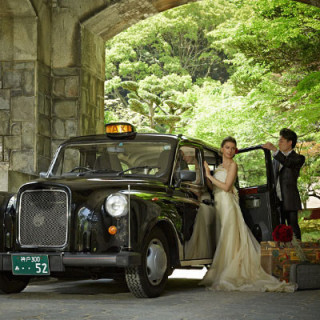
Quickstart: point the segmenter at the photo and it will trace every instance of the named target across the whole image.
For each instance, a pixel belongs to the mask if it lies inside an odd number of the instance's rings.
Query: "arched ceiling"
[[[160,12],[185,4],[198,1],[196,0],[120,0],[111,5],[83,23],[83,25],[93,33],[98,35],[106,41],[135,23],[152,16]]]
[[[93,33],[99,35],[102,39],[106,41],[127,28],[136,23],[163,11],[185,4],[202,0],[120,0],[115,2],[103,10],[83,23],[83,25]],[[291,0],[294,1],[299,2],[315,6],[320,7],[320,0]],[[20,0],[12,0],[15,2]],[[1,2],[6,0],[0,0]]]

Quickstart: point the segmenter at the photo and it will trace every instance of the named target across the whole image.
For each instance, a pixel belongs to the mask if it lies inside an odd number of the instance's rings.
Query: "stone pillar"
[[[58,144],[73,136],[102,133],[104,121],[104,93],[105,41],[133,24],[154,14],[195,0],[0,0],[0,177],[0,191],[16,191],[21,184],[33,179],[42,171],[46,171]]]
[[[0,20],[0,28],[1,32],[0,41],[0,147],[0,191],[4,191],[11,190],[10,177],[16,182],[28,180],[36,171],[36,160],[35,156],[36,142],[35,136],[37,115],[36,110],[36,89],[35,82],[37,66],[37,18],[32,7],[27,3],[23,3],[20,7],[20,11],[14,12],[4,5],[1,9],[3,15]],[[19,173],[16,177],[15,173]]]
[[[105,76],[104,72],[105,68],[105,43],[102,38],[92,33],[83,26],[81,29],[81,87],[80,116],[80,131],[84,134],[94,134],[103,133],[104,129],[104,84]]]

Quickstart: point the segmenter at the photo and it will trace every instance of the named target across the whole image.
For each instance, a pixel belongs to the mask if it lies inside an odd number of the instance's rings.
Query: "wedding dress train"
[[[219,188],[215,187],[214,191],[214,195],[216,214],[220,221],[221,228],[217,246],[211,267],[207,272],[200,284],[214,290],[237,291],[265,291],[292,292],[296,290],[296,285],[281,281],[265,272],[260,263],[260,246],[248,227],[245,222],[239,204],[237,190],[233,186],[233,192],[226,192]],[[227,175],[227,171],[220,165],[213,176],[224,183]]]

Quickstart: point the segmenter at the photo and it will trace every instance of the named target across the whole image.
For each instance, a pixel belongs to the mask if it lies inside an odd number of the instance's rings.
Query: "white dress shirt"
[[[281,202],[282,200],[282,199],[280,183],[279,174],[277,179],[276,186],[276,192],[278,197]],[[294,150],[290,150],[289,152],[283,152],[279,150],[277,150],[277,151],[273,153],[273,157],[277,155],[279,151],[282,152],[286,157]],[[280,162],[279,165],[279,172],[283,166]]]

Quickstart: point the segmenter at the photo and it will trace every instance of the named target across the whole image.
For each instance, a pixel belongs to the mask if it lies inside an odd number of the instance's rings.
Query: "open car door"
[[[240,206],[245,220],[254,235],[259,242],[264,241],[272,240],[272,233],[276,225],[280,223],[280,218],[276,203],[276,193],[271,154],[269,150],[263,149],[260,145],[239,150],[235,158],[238,165],[238,182],[240,201]]]

